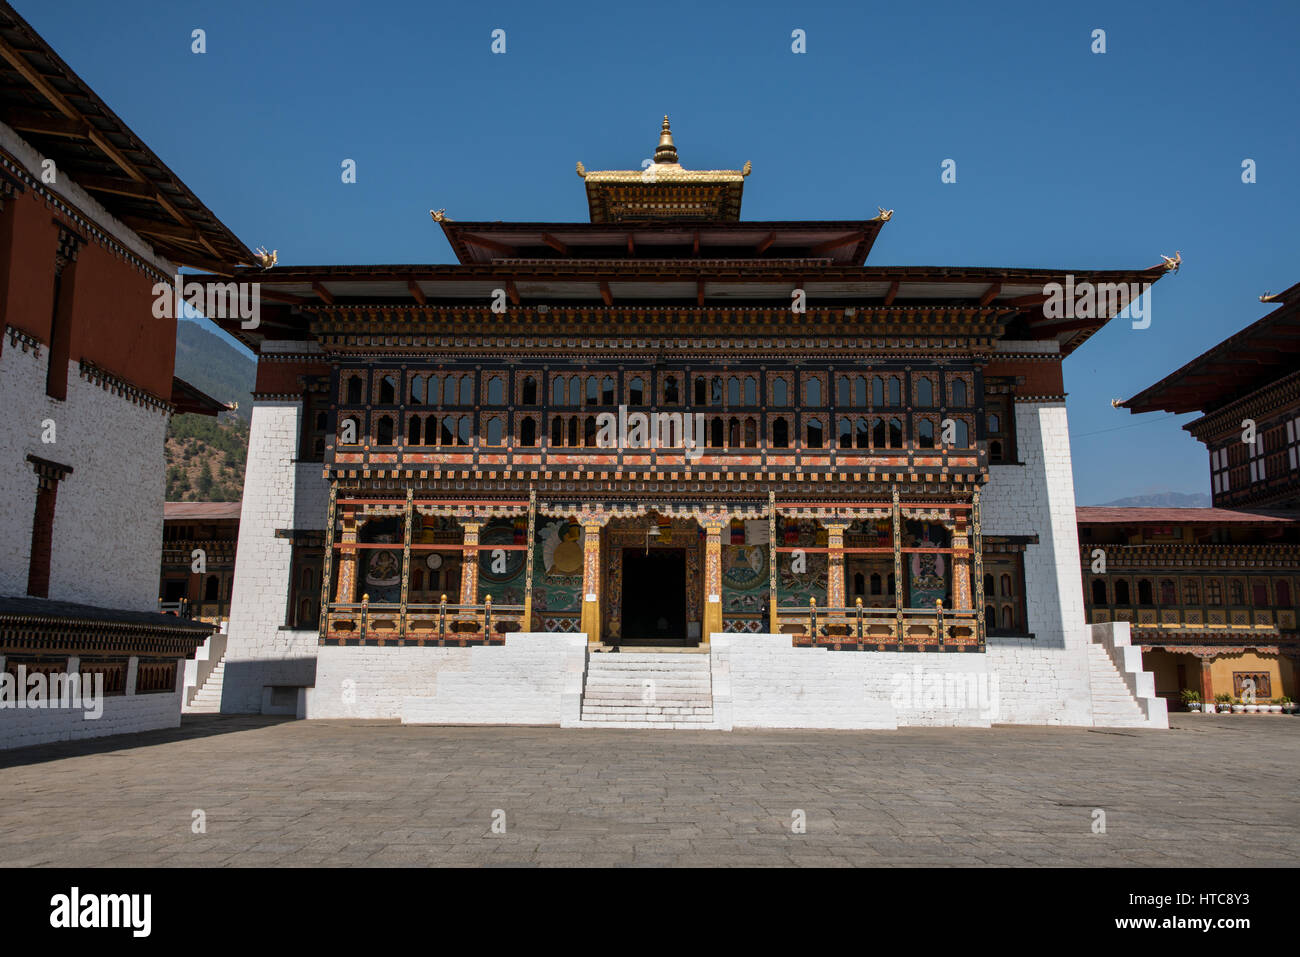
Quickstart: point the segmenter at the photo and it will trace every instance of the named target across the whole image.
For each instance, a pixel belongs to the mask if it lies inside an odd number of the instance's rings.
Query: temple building
[[[1134,643],[1142,646],[1160,695],[1174,700],[1183,689],[1195,690],[1205,702],[1224,694],[1239,698],[1246,679],[1252,679],[1258,699],[1297,697],[1296,664],[1300,651],[1295,605],[1300,582],[1300,285],[1260,300],[1278,307],[1131,399],[1117,403],[1133,412],[1202,413],[1182,427],[1207,446],[1212,509],[1079,509],[1081,559],[1091,622],[1130,621]],[[1104,554],[1104,572],[1095,568],[1097,548]]]
[[[164,506],[163,533],[163,549],[158,599],[161,611],[222,626],[227,622],[233,585],[240,512],[240,502],[166,502]]]
[[[176,319],[156,315],[154,287],[171,284],[178,265],[229,269],[254,260],[246,248],[6,3],[0,3],[0,410],[0,498],[0,540],[0,748],[179,725],[183,664],[213,627],[157,612],[164,489],[164,439],[170,415],[179,412],[215,414],[224,407],[174,375]]]
[[[1082,596],[1062,366],[1120,307],[1062,317],[1044,307],[1054,287],[1149,288],[1171,265],[1116,270],[866,265],[874,243],[893,214],[837,221],[744,221],[739,215],[750,168],[698,171],[683,167],[666,117],[652,163],[640,171],[577,171],[585,189],[589,222],[478,222],[432,213],[459,261],[453,265],[297,266],[237,270],[236,279],[260,283],[261,324],[220,323],[259,356],[228,642],[219,689],[222,711],[294,710],[309,717],[385,717],[420,722],[717,727],[876,727],[1006,723],[1163,726],[1166,713],[1122,626],[1088,626]]]

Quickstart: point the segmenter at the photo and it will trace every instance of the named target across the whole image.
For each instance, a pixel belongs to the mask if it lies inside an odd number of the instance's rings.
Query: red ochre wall
[[[259,394],[292,395],[302,394],[303,389],[299,377],[325,375],[330,374],[330,367],[328,363],[306,361],[268,361],[265,357],[258,360],[254,392]]]
[[[985,366],[983,371],[985,376],[1018,376],[1024,378],[1024,384],[1016,387],[1017,394],[1028,396],[1054,396],[1064,394],[1062,363],[1059,357],[1052,356],[1044,359],[994,359]]]
[[[4,213],[0,213],[0,296],[0,322],[22,330],[49,346],[53,313],[55,260],[58,248],[59,222],[88,241],[79,245],[73,276],[69,358],[73,363],[84,359],[158,398],[169,400],[175,357],[176,319],[154,317],[152,288],[157,280],[90,237],[29,190],[6,201]]]

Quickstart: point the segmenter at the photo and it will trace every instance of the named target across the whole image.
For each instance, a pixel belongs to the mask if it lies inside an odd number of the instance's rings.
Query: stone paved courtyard
[[[187,717],[182,729],[0,753],[0,864],[7,865],[860,865],[1292,865],[1300,848],[1300,816],[1295,795],[1300,719],[1281,716],[1174,716],[1169,732],[1035,728],[907,729],[894,732],[657,732],[488,727],[408,727],[386,722],[308,722],[237,716]],[[190,832],[195,809],[206,812],[206,835]],[[807,833],[790,833],[795,809],[806,812]],[[1094,808],[1105,810],[1106,834],[1092,833]],[[505,811],[506,834],[491,832],[496,809]]]

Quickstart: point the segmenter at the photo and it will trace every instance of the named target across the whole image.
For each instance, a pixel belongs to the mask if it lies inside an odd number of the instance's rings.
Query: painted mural
[[[952,605],[948,599],[950,563],[940,554],[913,554],[905,556],[908,585],[909,607],[932,609],[937,600],[944,600],[946,605]],[[906,548],[932,548],[947,547],[948,535],[944,527],[935,523],[909,521],[904,524],[902,545]]]

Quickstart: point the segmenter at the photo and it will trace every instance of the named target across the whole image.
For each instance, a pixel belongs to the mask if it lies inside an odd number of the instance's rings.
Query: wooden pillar
[[[984,618],[984,586],[980,502],[980,494],[978,488],[973,491],[972,499],[971,522],[972,528],[971,547],[973,551],[974,605],[976,613],[977,637],[981,650],[984,646],[987,627]]]
[[[769,584],[770,628],[772,633],[779,633],[778,614],[777,562],[778,560],[777,545],[776,509],[773,492],[769,491]]]
[[[520,630],[527,632],[533,630],[532,621],[532,596],[534,569],[534,560],[536,508],[536,496],[535,489],[530,488],[527,531],[526,573],[525,578],[523,619]]]
[[[331,481],[329,491],[321,582],[321,608],[318,626],[319,636],[318,640],[323,643],[328,629],[328,615],[332,592],[332,577],[334,542],[336,519],[336,485]]]
[[[1211,666],[1214,658],[1207,656],[1200,658],[1201,670],[1201,699],[1203,703],[1213,703],[1214,697]]]
[[[840,609],[845,607],[845,578],[843,533],[850,522],[841,519],[831,519],[821,522],[827,531],[828,557],[828,576],[826,602],[827,607]]]
[[[963,550],[969,550],[968,528],[965,524],[953,523],[951,540],[954,551],[952,558],[953,572],[952,609],[965,609],[971,607],[970,568],[971,555],[959,553]]]
[[[606,520],[606,516],[596,513],[584,513],[579,517],[583,530],[583,579],[580,627],[587,636],[589,645],[599,644],[601,640],[601,604],[600,599],[601,583],[600,540],[601,530]]]
[[[357,550],[355,546],[357,541],[358,527],[355,509],[349,508],[344,511],[342,522],[341,545],[339,564],[339,572],[335,597],[335,602],[350,603],[356,601],[356,586]]]
[[[901,509],[898,489],[895,485],[892,489],[892,539],[895,586],[896,638],[901,648],[905,638],[903,603],[904,582],[901,547]]]
[[[721,595],[721,559],[722,529],[729,526],[728,516],[715,513],[705,516],[706,546],[704,574],[704,599],[701,643],[709,644],[711,634],[723,631]]]
[[[407,608],[409,596],[411,545],[413,526],[413,489],[407,488],[406,496],[402,565],[398,631],[399,639],[404,638],[406,634],[407,624]]]
[[[463,522],[461,591],[459,604],[463,606],[477,605],[478,577],[479,564],[478,557],[479,532],[483,523],[477,522]]]

